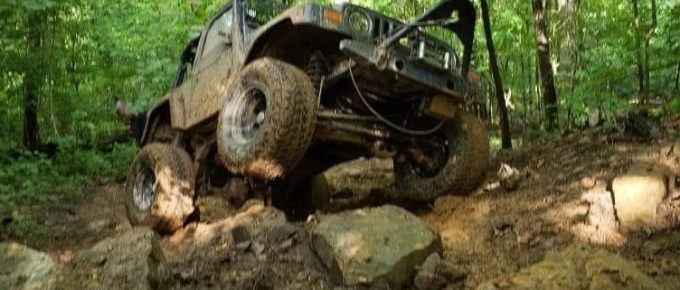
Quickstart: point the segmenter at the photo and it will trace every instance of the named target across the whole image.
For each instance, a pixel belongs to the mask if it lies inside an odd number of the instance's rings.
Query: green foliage
[[[679,115],[680,115],[680,96],[677,96],[668,106],[668,110],[674,114]]]
[[[84,150],[76,145],[75,139],[71,138],[59,139],[59,152],[53,159],[43,155],[25,152],[17,157],[0,157],[0,211],[15,207],[19,204],[52,201],[56,199],[61,194],[68,194],[87,184],[94,185],[122,179],[125,175],[128,167],[137,151],[136,144],[116,144],[111,152],[103,153],[93,150]]]

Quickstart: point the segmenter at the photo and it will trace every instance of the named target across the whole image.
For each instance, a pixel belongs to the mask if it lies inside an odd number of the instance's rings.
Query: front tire
[[[219,155],[223,163],[230,171],[270,180],[284,177],[295,168],[306,152],[312,140],[316,119],[317,101],[313,86],[308,76],[301,70],[294,66],[273,58],[262,58],[252,62],[239,73],[231,83],[218,119],[217,136]]]
[[[446,160],[441,160],[443,165],[434,170],[422,170],[415,161],[404,153],[398,155],[394,162],[395,181],[398,187],[405,196],[412,199],[425,201],[433,199],[444,194],[467,195],[477,187],[484,179],[489,163],[489,142],[487,132],[479,120],[467,112],[459,111],[454,118],[443,125],[439,133],[443,138],[446,151],[441,158],[446,158]]]
[[[163,234],[172,233],[183,227],[188,218],[195,213],[194,201],[195,191],[195,170],[190,156],[182,149],[165,144],[153,143],[143,147],[136,156],[130,169],[126,191],[126,203],[128,218],[133,226],[147,226]]]

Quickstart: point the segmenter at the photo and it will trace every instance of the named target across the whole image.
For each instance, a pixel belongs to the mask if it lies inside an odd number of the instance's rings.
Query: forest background
[[[0,152],[0,211],[10,211],[18,205],[56,200],[57,195],[82,189],[89,185],[122,180],[138,146],[124,137],[127,127],[114,113],[116,99],[127,100],[136,111],[146,108],[170,89],[179,60],[179,54],[190,39],[198,35],[209,18],[226,4],[225,0],[1,0],[0,5]],[[650,119],[676,118],[680,112],[680,0],[472,0],[478,9],[473,68],[481,74],[493,144],[496,148],[517,145],[530,134],[534,138],[550,138],[584,129],[594,120],[607,130],[620,130],[623,116],[642,107]],[[349,2],[372,8],[404,21],[414,18],[436,2],[432,0],[353,0]],[[277,1],[292,5],[303,1]]]

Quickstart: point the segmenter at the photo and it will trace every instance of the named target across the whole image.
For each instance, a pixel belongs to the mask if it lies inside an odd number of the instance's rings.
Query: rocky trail
[[[21,208],[3,220],[0,233],[0,289],[353,289],[357,288],[406,289],[676,289],[680,283],[680,231],[674,230],[680,222],[678,177],[680,173],[680,145],[669,137],[645,142],[593,131],[554,140],[534,142],[511,151],[494,154],[486,183],[470,196],[445,195],[428,204],[413,203],[398,198],[389,162],[378,160],[357,160],[334,168],[325,173],[331,184],[333,201],[328,211],[310,217],[306,222],[288,223],[282,213],[251,199],[241,208],[232,208],[223,196],[212,195],[199,198],[202,220],[170,236],[158,236],[146,228],[132,228],[125,217],[122,183],[89,189],[47,205]],[[9,230],[9,225],[29,215],[39,221],[39,225],[23,231]],[[677,136],[677,128],[669,128],[667,136]]]

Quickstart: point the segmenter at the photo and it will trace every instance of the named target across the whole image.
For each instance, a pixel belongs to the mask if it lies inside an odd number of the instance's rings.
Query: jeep
[[[391,158],[397,187],[406,199],[427,201],[444,194],[468,194],[483,181],[489,158],[489,142],[484,126],[470,110],[480,103],[478,80],[470,72],[476,13],[473,5],[467,0],[446,0],[440,2],[412,21],[403,22],[366,8],[346,3],[327,6],[311,3],[285,8],[270,0],[232,0],[209,22],[198,38],[191,40],[181,55],[179,67],[172,90],[151,108],[135,118],[141,148],[131,166],[126,189],[128,216],[133,224],[149,226],[160,232],[172,233],[198,217],[197,196],[209,188],[228,188],[236,180],[254,192],[263,193],[271,204],[284,210],[289,218],[302,219],[329,201],[327,182],[322,173],[331,166],[360,157]],[[453,48],[462,49],[462,57]]]

